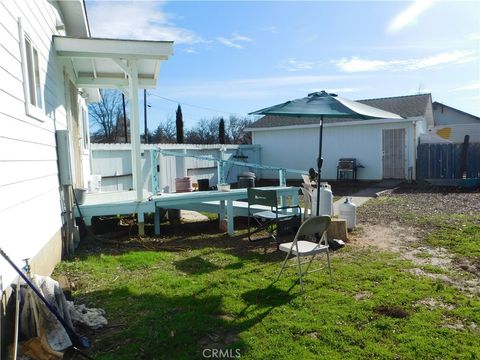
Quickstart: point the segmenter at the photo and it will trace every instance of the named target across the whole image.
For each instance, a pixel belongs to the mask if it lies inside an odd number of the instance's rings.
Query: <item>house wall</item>
[[[18,264],[22,264],[22,259],[31,258],[34,273],[49,274],[61,257],[62,194],[59,187],[55,130],[69,128],[65,96],[63,66],[58,60],[52,47],[52,35],[60,33],[56,30],[56,21],[61,15],[55,5],[47,0],[37,1],[0,1],[0,180],[0,228],[2,232],[0,239],[0,247]],[[38,51],[39,58],[41,86],[43,90],[45,116],[39,119],[26,115],[18,24],[18,18],[22,19],[23,30],[28,34]],[[0,258],[0,270],[4,284],[8,284],[16,275],[5,262]]]
[[[457,111],[445,106],[443,106],[440,104],[433,104],[433,114],[434,118],[435,126],[445,125],[468,124],[480,124],[480,120],[477,118],[471,115]]]
[[[414,127],[410,121],[387,123],[348,125],[325,125],[323,136],[323,154],[324,162],[322,170],[322,179],[336,179],[336,170],[339,158],[354,158],[366,168],[358,169],[358,178],[364,180],[377,180],[382,179],[382,129],[406,128],[407,157],[405,174],[408,174],[408,167],[414,167],[416,136]],[[316,159],[318,155],[318,149],[319,127],[312,127],[308,128],[301,128],[254,131],[253,143],[261,146],[262,164],[303,170],[307,170],[311,167],[316,168]],[[264,171],[262,176],[268,178],[273,177],[272,172]],[[287,174],[287,179],[296,179],[300,176],[293,174]]]

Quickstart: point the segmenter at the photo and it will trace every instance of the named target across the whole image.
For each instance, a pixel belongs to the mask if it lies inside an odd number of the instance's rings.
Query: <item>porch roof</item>
[[[131,134],[133,187],[136,191],[136,198],[138,202],[143,201],[140,138],[138,89],[155,88],[157,84],[160,62],[167,60],[169,56],[173,54],[173,41],[148,41],[74,37],[54,36],[53,40],[57,56],[65,58],[67,65],[72,73],[72,79],[77,87],[86,90],[88,95],[92,96],[90,91],[94,91],[93,98],[98,88],[117,88],[129,98],[130,106],[130,128]]]
[[[114,39],[53,36],[54,44],[57,56],[65,57],[72,67],[75,77],[75,84],[81,88],[118,88],[128,87],[129,61],[135,61],[138,69],[138,88],[156,88],[161,61],[167,60],[169,56],[173,54],[173,41],[147,41]]]

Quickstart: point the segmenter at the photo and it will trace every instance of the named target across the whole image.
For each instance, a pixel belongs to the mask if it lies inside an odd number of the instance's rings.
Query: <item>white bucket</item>
[[[101,175],[91,175],[90,179],[88,183],[88,189],[90,193],[97,193],[101,191]]]

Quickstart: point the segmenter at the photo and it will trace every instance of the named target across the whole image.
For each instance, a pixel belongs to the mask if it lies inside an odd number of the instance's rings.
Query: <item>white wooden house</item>
[[[363,100],[359,102],[401,115],[405,119],[401,120],[380,119],[376,120],[339,119],[325,118],[323,140],[323,158],[322,179],[337,179],[337,166],[340,158],[355,158],[362,167],[358,169],[358,179],[367,180],[378,180],[387,178],[404,179],[415,178],[416,149],[419,135],[426,132],[433,124],[432,100],[429,94]],[[318,145],[319,118],[304,117],[265,116],[256,121],[248,130],[252,131],[253,144],[260,145],[262,149],[262,164],[300,169],[315,168]],[[268,177],[272,174],[265,172],[263,177]]]
[[[50,0],[9,0],[0,2],[0,230],[0,247],[20,266],[23,259],[30,258],[34,273],[49,275],[62,255],[72,250],[75,228],[72,212],[72,188],[85,187],[90,174],[89,153],[88,118],[86,101],[97,101],[99,88],[117,88],[126,94],[130,101],[130,111],[132,139],[133,184],[140,183],[140,142],[138,118],[138,88],[156,88],[160,63],[172,54],[173,42],[97,39],[91,38],[83,0],[54,1]],[[0,258],[0,272],[4,284],[9,285],[16,273]],[[136,195],[142,194],[139,188]]]

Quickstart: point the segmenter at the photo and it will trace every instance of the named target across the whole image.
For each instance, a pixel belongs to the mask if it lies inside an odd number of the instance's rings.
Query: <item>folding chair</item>
[[[295,255],[297,259],[298,271],[301,287],[302,295],[304,291],[303,280],[303,275],[321,270],[319,269],[308,271],[313,260],[316,255],[322,253],[326,253],[330,279],[330,283],[332,284],[333,280],[329,254],[329,246],[326,237],[326,231],[331,221],[330,216],[312,216],[305,221],[300,227],[295,237],[293,242],[280,244],[279,248],[281,251],[288,252],[286,256],[276,280],[277,282],[280,277],[291,254]],[[307,257],[312,256],[304,272],[302,270],[302,266],[301,257]],[[299,240],[305,238],[313,237],[317,234],[321,235],[319,243],[306,240]]]
[[[248,197],[248,237],[249,241],[254,242],[271,238],[277,242],[277,250],[279,245],[279,241],[278,236],[283,234],[295,232],[300,227],[301,219],[301,209],[299,205],[289,206],[278,206],[277,193],[275,190],[266,190],[250,188],[247,189]],[[266,231],[270,234],[266,237],[252,238],[252,235],[262,231]],[[270,207],[270,209],[260,210],[255,205],[260,205],[266,207]],[[251,229],[252,225],[257,227],[253,230]],[[293,209],[299,209],[295,213]]]

